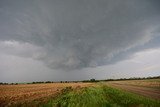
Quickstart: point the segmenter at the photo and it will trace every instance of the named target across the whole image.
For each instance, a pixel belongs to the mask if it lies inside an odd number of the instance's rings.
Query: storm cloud
[[[134,53],[141,50],[159,47],[160,42],[153,42],[160,39],[160,4],[159,0],[12,0],[14,1],[6,0],[0,0],[0,54],[19,56],[18,57],[32,58],[31,59],[43,62],[44,65],[52,69],[66,71],[71,71],[86,68],[94,68],[100,66],[111,64],[130,58]]]

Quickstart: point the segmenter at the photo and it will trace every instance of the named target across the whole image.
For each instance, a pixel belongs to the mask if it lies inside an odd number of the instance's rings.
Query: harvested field
[[[76,89],[66,91],[58,97],[56,99],[52,99],[46,103],[42,104],[39,104],[39,106],[46,107],[158,107],[160,106],[160,102],[158,100],[154,100],[147,97],[145,97],[132,93],[124,91],[125,90],[118,89],[111,87],[105,85],[105,83],[95,83],[95,85],[91,87]]]
[[[159,85],[160,83],[159,79],[150,80],[135,80],[113,81],[106,82],[90,83],[80,83],[82,82],[74,83],[50,83],[34,84],[30,84],[8,85],[0,85],[0,107],[16,106],[22,106],[26,107],[31,106],[37,107],[43,105],[47,105],[48,107],[52,107],[60,104],[63,107],[67,107],[64,104],[68,106],[69,103],[69,105],[73,105],[77,104],[77,107],[81,107],[82,106],[80,105],[97,107],[97,103],[99,105],[110,105],[111,107],[116,105],[121,106],[139,105],[150,106],[159,106],[160,102],[159,103],[160,95],[160,89]],[[80,88],[82,87],[88,87],[86,88]],[[82,100],[78,100],[81,99],[82,97]]]
[[[109,83],[119,84],[128,85],[136,86],[145,87],[152,88],[156,88],[160,89],[160,79],[150,79],[146,80],[131,80],[117,81],[113,81]]]
[[[155,99],[158,99],[159,101],[160,97],[160,83],[159,79],[156,79],[152,80],[130,80],[120,81],[116,81],[108,82],[108,83],[110,86],[122,89],[128,91],[141,95]]]
[[[71,86],[72,88],[81,87],[86,87],[92,85],[91,83],[50,83],[46,84],[29,84],[13,85],[0,85],[0,106],[4,106],[20,103],[27,102],[42,98],[56,95],[56,94],[61,91],[60,90],[66,87],[70,87]]]

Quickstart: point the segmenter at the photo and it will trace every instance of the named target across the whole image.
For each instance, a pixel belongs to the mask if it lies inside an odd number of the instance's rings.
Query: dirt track
[[[119,88],[127,91],[135,93],[141,95],[155,99],[156,99],[160,100],[160,89],[151,88],[136,86],[132,85],[128,85],[119,83],[109,83],[109,85],[111,85],[113,87]]]

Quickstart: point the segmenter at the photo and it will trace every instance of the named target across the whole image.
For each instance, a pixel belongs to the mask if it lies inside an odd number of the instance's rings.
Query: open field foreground
[[[56,100],[51,100],[47,103],[41,106],[46,107],[158,107],[160,106],[160,102],[157,100],[150,99],[148,98],[127,92],[126,92],[122,90],[110,87],[107,86],[103,84],[98,84],[98,86],[94,87],[88,87],[81,89],[71,91],[65,90],[64,90],[63,94],[59,96]]]
[[[93,84],[91,83],[49,83],[47,84],[29,84],[23,85],[25,84],[19,85],[0,85],[0,107],[5,105],[9,106],[7,105],[12,105],[18,103],[22,103],[32,101],[38,99],[44,98],[45,97],[54,96],[58,93],[61,92],[59,91],[66,87],[70,87],[71,86],[72,88],[83,87],[89,86]]]
[[[19,107],[23,106],[24,107],[160,107],[159,90],[159,79],[155,80],[136,80],[115,81],[106,82],[88,83],[61,83],[39,84],[17,85],[1,85],[0,88],[0,106],[5,107],[9,106],[14,107]],[[157,84],[154,87],[153,87],[153,84]],[[148,84],[152,84],[152,85],[148,85]],[[136,84],[139,83],[139,85]],[[149,82],[147,83],[144,82]]]

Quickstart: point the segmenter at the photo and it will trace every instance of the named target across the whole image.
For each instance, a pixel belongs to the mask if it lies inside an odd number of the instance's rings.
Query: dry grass
[[[46,84],[30,84],[14,85],[0,85],[0,106],[3,105],[10,105],[18,103],[22,103],[27,101],[31,101],[42,98],[56,95],[56,94],[61,91],[60,90],[66,87],[72,86],[70,87],[74,88],[79,87],[84,87],[92,85],[91,83],[50,83]]]
[[[127,85],[139,86],[153,88],[160,88],[160,79],[150,79],[146,80],[132,80],[118,81],[112,81],[109,83],[113,83]]]
[[[107,82],[107,85],[111,86],[115,88],[119,88],[124,90],[127,91],[141,95],[147,97],[154,99],[158,99],[159,101],[160,97],[160,79],[148,79],[146,80],[129,80],[113,81]]]

